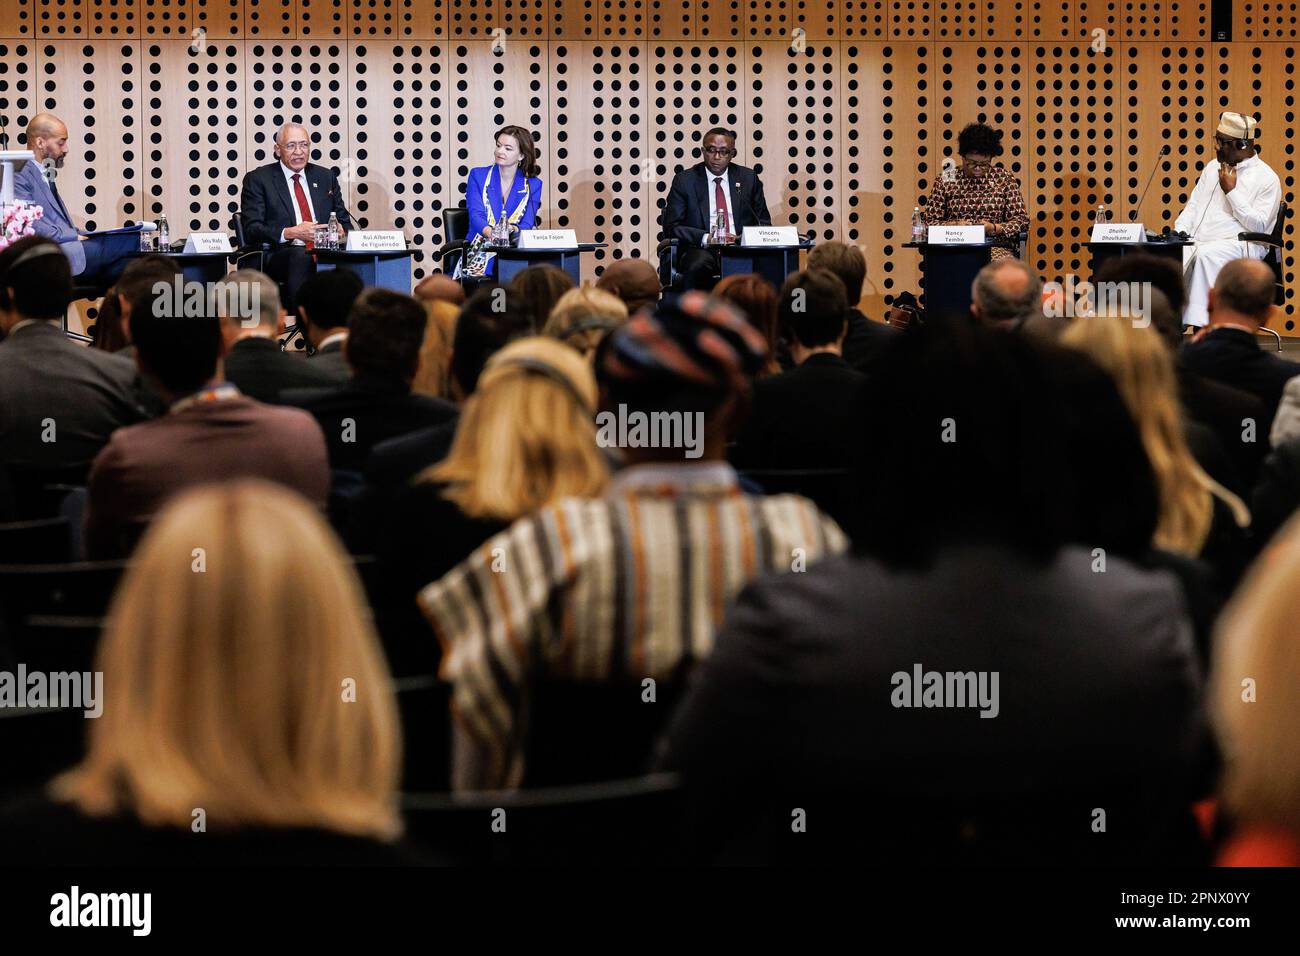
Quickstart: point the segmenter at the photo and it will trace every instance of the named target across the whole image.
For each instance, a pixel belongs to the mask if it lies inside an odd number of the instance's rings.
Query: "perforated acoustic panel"
[[[544,183],[541,221],[610,245],[588,261],[590,277],[619,256],[654,256],[663,202],[674,173],[699,161],[697,134],[715,124],[738,130],[739,162],[758,168],[776,221],[861,245],[869,260],[865,309],[877,316],[899,291],[921,289],[915,254],[906,249],[911,208],[926,199],[964,124],[980,119],[1005,131],[1006,166],[1020,177],[1033,224],[1026,257],[1048,279],[1087,269],[1082,240],[1098,201],[1157,228],[1175,219],[1210,153],[1210,131],[1221,109],[1252,111],[1261,121],[1263,157],[1280,174],[1285,201],[1295,203],[1295,66],[1298,0],[1234,0],[1234,43],[1211,43],[1208,0],[786,0],[5,0],[0,5],[0,118],[14,146],[36,110],[53,110],[70,126],[72,151],[58,183],[80,224],[99,227],[167,212],[175,229],[226,229],[246,170],[271,160],[270,137],[284,120],[299,119],[312,128],[315,161],[336,169],[360,224],[403,229],[418,248],[413,279],[436,269],[444,206],[461,201],[468,168],[491,162],[491,132],[510,122],[537,135]],[[1144,203],[1135,209],[1163,144],[1170,145]],[[1294,280],[1294,254],[1286,252],[1287,287]]]

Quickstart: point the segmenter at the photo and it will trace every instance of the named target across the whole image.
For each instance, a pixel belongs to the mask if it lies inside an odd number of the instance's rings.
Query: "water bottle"
[[[1099,203],[1096,210],[1095,217],[1095,224],[1105,224],[1109,222],[1109,213],[1105,204],[1103,203]]]
[[[158,242],[159,250],[165,252],[169,250],[170,243],[169,228],[167,219],[165,214],[160,216],[157,222]]]
[[[332,250],[337,250],[340,248],[341,236],[341,227],[337,219],[336,213],[331,212],[327,227],[327,249]]]
[[[719,208],[716,213],[713,234],[714,242],[721,243],[725,241],[726,231],[726,212],[724,208]]]
[[[911,235],[911,242],[920,244],[924,243],[926,238],[926,227],[923,215],[919,206],[915,206],[912,214]]]

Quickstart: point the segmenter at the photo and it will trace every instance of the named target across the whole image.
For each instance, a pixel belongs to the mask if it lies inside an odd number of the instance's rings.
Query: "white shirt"
[[[323,339],[317,347],[318,352],[328,345],[336,341],[342,342],[346,340],[348,335],[348,331],[341,331],[330,334]]]
[[[706,167],[706,192],[708,197],[709,207],[708,225],[701,244],[706,246],[716,220],[717,211],[715,182],[721,177],[726,208],[728,225],[729,230],[733,235],[737,233],[736,221],[732,209],[731,185],[728,179],[730,170],[729,165],[719,177]]]
[[[301,173],[297,173],[282,162],[279,163],[289,189],[290,203],[295,219],[295,225],[299,225],[305,221],[300,214],[294,187],[293,177],[297,175],[301,177],[299,181],[306,199],[308,207],[313,217],[308,221],[317,222],[313,206],[305,169]],[[306,245],[302,240],[293,240],[294,245]],[[281,242],[285,241],[284,231],[282,229]]]
[[[1220,161],[1214,159],[1207,163],[1186,207],[1176,220],[1175,229],[1189,234],[1197,243],[1221,240],[1236,240],[1239,233],[1244,231],[1270,233],[1275,225],[1280,203],[1280,181],[1276,173],[1256,155],[1237,164],[1237,182],[1231,192],[1224,194],[1219,182]],[[1263,255],[1266,248],[1252,243],[1258,257]]]

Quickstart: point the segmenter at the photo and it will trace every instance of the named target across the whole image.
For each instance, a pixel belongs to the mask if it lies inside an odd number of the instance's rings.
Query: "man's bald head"
[[[38,162],[44,162],[48,159],[53,159],[60,167],[68,150],[67,144],[68,132],[66,125],[53,114],[41,113],[33,117],[27,126],[26,135],[27,147],[33,151]]]
[[[1017,259],[1003,259],[986,265],[978,274],[972,285],[972,311],[978,319],[990,325],[1018,324],[1042,311],[1042,282],[1026,263]]]
[[[67,126],[53,114],[41,113],[34,116],[27,126],[26,135],[29,143],[37,137],[49,137],[54,138],[67,136]]]
[[[1219,272],[1209,298],[1209,312],[1219,313],[1219,317],[1211,316],[1211,321],[1240,321],[1244,319],[1260,325],[1265,324],[1273,307],[1276,290],[1276,280],[1270,267],[1263,260],[1244,258],[1230,261]],[[1223,313],[1233,313],[1229,317]]]

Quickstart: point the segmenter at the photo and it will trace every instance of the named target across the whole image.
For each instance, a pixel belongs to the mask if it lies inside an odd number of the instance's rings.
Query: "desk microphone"
[[[1158,154],[1157,159],[1143,193],[1140,198],[1137,206],[1130,210],[1129,219],[1130,222],[1135,222],[1139,211],[1153,182],[1155,173],[1159,169],[1161,159],[1170,152],[1170,145],[1166,143],[1162,145]]]

